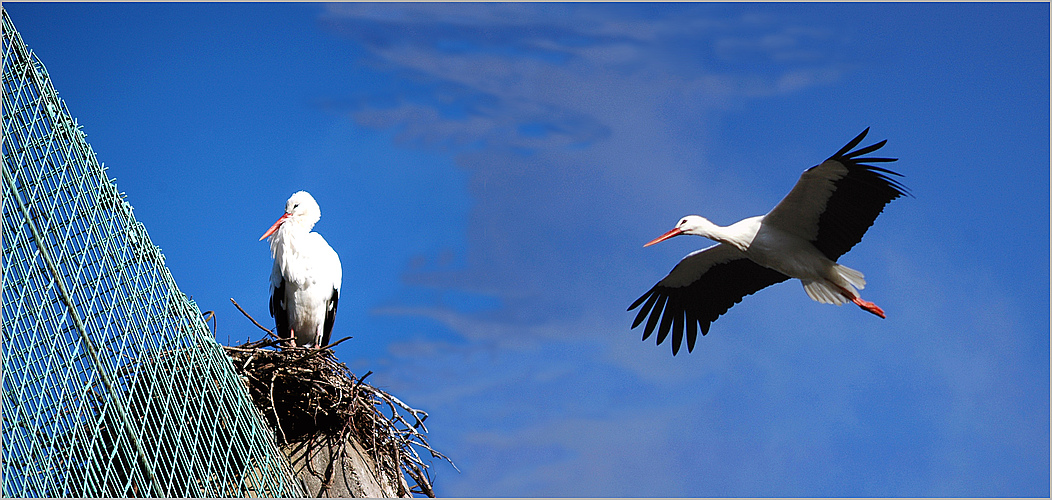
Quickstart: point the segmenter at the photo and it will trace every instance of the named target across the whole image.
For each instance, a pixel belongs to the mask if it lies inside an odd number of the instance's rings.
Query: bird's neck
[[[707,220],[699,221],[695,228],[688,234],[695,234],[715,241],[733,246],[742,251],[747,250],[757,230],[753,228],[752,219],[746,219],[729,226],[720,226]]]
[[[291,217],[282,226],[279,231],[284,233],[286,238],[296,239],[301,238],[310,233],[314,226],[316,221],[301,217]]]
[[[727,238],[727,232],[725,227],[718,225],[707,220],[701,220],[692,228],[686,233],[696,235],[720,242]]]
[[[307,226],[294,220],[290,220],[285,223],[275,232],[271,238],[270,244],[273,258],[277,258],[289,251],[294,252],[298,242],[303,240],[310,232],[312,226]]]

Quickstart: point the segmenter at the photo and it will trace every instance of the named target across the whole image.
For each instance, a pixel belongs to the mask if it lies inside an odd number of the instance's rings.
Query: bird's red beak
[[[645,244],[644,247],[650,246],[655,244],[666,240],[684,233],[678,228],[674,228],[655,239]]]
[[[273,234],[290,215],[291,214],[285,213],[260,237],[259,242]]]

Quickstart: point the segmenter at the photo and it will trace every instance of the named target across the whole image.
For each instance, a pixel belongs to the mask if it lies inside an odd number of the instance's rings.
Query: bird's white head
[[[673,229],[667,232],[655,239],[645,244],[644,247],[652,245],[683,234],[710,237],[709,229],[713,227],[712,223],[703,217],[695,215],[689,215],[682,218]]]
[[[290,223],[302,228],[305,232],[309,232],[318,221],[321,215],[320,208],[314,198],[307,191],[300,191],[295,193],[287,200],[285,208],[285,213],[261,236],[260,241],[270,236],[280,228],[283,224]]]

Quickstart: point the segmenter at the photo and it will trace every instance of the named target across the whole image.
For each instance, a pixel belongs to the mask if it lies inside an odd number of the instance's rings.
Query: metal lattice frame
[[[3,84],[2,371],[3,496],[184,497],[300,496],[298,486],[220,345],[211,336],[196,305],[179,291],[159,251],[100,165],[79,126],[58,97],[42,63],[27,49],[5,10],[3,14]]]

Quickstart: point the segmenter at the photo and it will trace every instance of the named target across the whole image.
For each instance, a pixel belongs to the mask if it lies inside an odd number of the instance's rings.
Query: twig
[[[242,367],[242,371],[246,370],[248,366],[255,357],[255,354],[252,354],[245,362],[243,366]]]
[[[222,346],[225,350],[230,351],[250,353],[255,353],[259,348],[243,348],[228,346]]]
[[[207,311],[202,314],[205,324],[207,325],[208,320],[211,319],[213,323],[212,332],[215,337],[217,334],[217,321],[215,311]]]
[[[367,373],[358,379],[352,389],[352,395],[357,393],[358,388],[359,388],[367,377],[373,373],[370,369]]]
[[[331,343],[323,347],[330,349],[331,349],[343,342],[352,338],[354,338],[352,336],[348,336],[341,339],[334,343]]]
[[[420,489],[419,491],[414,491],[425,495],[431,498],[435,498],[435,495],[428,480],[420,470],[413,468],[416,470],[408,470],[406,471],[418,485]]]
[[[266,328],[259,323],[252,317],[232,298],[229,299],[235,306],[244,315],[253,322],[256,326],[265,331],[272,336],[275,336],[272,330]]]

